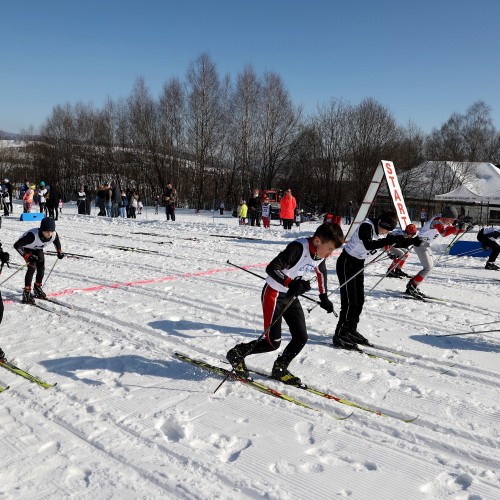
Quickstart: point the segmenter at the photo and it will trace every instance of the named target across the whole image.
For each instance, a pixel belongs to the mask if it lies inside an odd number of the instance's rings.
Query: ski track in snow
[[[0,383],[11,387],[0,410],[5,444],[0,496],[23,498],[87,497],[110,498],[338,498],[452,498],[474,500],[500,498],[500,418],[498,354],[498,333],[441,338],[436,335],[469,330],[471,325],[494,320],[500,316],[497,275],[484,270],[484,260],[467,257],[439,264],[424,285],[427,293],[449,299],[449,304],[424,304],[387,294],[383,289],[404,290],[404,280],[385,280],[367,299],[359,328],[375,343],[408,357],[367,349],[396,363],[333,349],[322,343],[331,339],[336,320],[318,307],[306,317],[311,340],[290,368],[312,386],[395,416],[420,416],[410,424],[364,412],[267,379],[263,383],[321,410],[312,412],[228,381],[213,395],[220,378],[174,358],[175,350],[217,363],[235,343],[254,339],[261,333],[260,280],[227,264],[227,259],[264,276],[264,265],[293,238],[310,235],[316,224],[309,223],[287,234],[275,224],[268,230],[237,226],[237,220],[179,210],[177,223],[165,223],[163,216],[121,221],[74,215],[74,207],[68,206],[57,224],[64,251],[92,255],[94,259],[65,259],[57,264],[45,290],[65,306],[47,302],[41,304],[51,312],[18,303],[22,272],[3,285],[4,297],[15,301],[6,304],[0,344],[19,366],[46,380],[59,382],[56,388],[45,390],[2,369]],[[5,250],[31,225],[10,217],[3,220],[2,241]],[[269,371],[276,353],[249,357],[249,365]],[[385,270],[388,260],[366,269],[367,290]],[[334,257],[328,262],[330,290],[337,287]],[[111,245],[127,246],[158,252],[122,251]],[[407,264],[409,274],[419,268],[413,254]],[[350,415],[349,419],[337,422],[326,415]],[[334,306],[340,309],[338,292],[334,293]],[[47,273],[55,257],[47,256]],[[285,326],[283,346],[290,340]],[[12,249],[12,261],[21,261]]]

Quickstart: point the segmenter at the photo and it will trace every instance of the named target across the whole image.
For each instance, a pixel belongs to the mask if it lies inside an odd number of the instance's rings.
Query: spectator
[[[349,201],[346,207],[346,211],[345,215],[346,219],[346,223],[347,225],[351,225],[354,211],[353,202],[351,201]]]
[[[423,227],[425,224],[427,220],[427,212],[425,208],[422,208],[420,214],[421,227]]]
[[[132,192],[130,196],[130,204],[129,202],[130,208],[130,218],[136,219],[136,213],[138,205],[138,195],[134,192]]]
[[[285,230],[292,228],[294,217],[295,210],[297,205],[296,200],[292,195],[291,189],[287,189],[284,196],[281,198],[280,205],[280,217],[283,222],[283,226]]]
[[[158,214],[159,213],[160,197],[159,195],[156,195],[154,199],[155,213],[156,214]]]
[[[116,217],[115,218],[119,216],[119,206],[121,202],[121,191],[115,181],[112,181],[111,184],[112,195],[111,193],[112,210],[111,208],[112,217]]]
[[[24,193],[23,198],[23,209],[24,213],[30,213],[32,208],[33,200],[35,192],[35,186],[33,185],[31,186],[27,186]]]
[[[266,197],[262,206],[262,220],[264,228],[269,228],[270,226],[271,214],[271,206],[269,200],[270,199]]]
[[[126,218],[127,214],[127,208],[129,204],[127,195],[126,195],[125,191],[122,191],[121,195],[121,199],[119,207],[120,217],[122,218]]]
[[[220,216],[221,215],[225,214],[224,213],[225,205],[223,201],[221,201],[219,205]]]
[[[301,212],[297,207],[295,210],[295,223],[297,227],[300,227],[302,216],[301,217]]]
[[[113,213],[112,214],[113,198],[113,190],[110,184],[107,184],[106,189],[105,200],[105,204],[106,216],[108,217],[112,217]]]
[[[78,214],[83,215],[86,213],[85,208],[86,198],[86,194],[83,186],[80,186],[79,190],[77,193],[77,204]]]
[[[175,212],[177,200],[177,192],[175,188],[173,188],[172,183],[168,181],[166,188],[164,192],[164,197],[167,221],[170,220],[175,221]]]
[[[44,213],[45,211],[46,202],[46,198],[48,191],[45,185],[45,182],[41,181],[39,185],[39,188],[37,192],[38,196],[39,210],[40,213]]]
[[[2,199],[4,211],[4,216],[8,216],[9,215],[10,197],[8,189],[4,183],[2,186]]]
[[[13,187],[8,178],[5,178],[4,180],[4,184],[8,192],[9,196],[9,206],[10,212],[12,215],[13,211]]]
[[[247,217],[248,209],[245,199],[240,201],[239,214],[239,221],[240,225],[246,225],[247,221]]]
[[[258,190],[254,190],[254,195],[249,199],[248,206],[248,211],[250,223],[251,226],[255,226],[260,227],[261,209],[262,205]]]
[[[99,185],[96,197],[96,207],[99,208],[98,216],[105,216],[106,214],[105,203],[106,198],[106,194],[108,189],[106,184],[104,184],[100,186]]]

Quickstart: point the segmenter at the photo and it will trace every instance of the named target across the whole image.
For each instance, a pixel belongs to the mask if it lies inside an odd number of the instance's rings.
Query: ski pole
[[[227,260],[227,264],[237,268],[246,272],[261,279],[265,280],[265,277],[264,277],[245,268],[237,265]],[[320,303],[313,298],[308,296],[304,294],[300,295],[300,296],[319,305]],[[337,317],[337,314],[333,311],[336,317]]]
[[[26,267],[27,267],[28,263],[25,263],[25,264],[21,266],[8,277],[4,280],[1,283],[0,281],[0,286],[2,285],[13,277],[13,276]]]
[[[485,323],[470,325],[470,327],[481,326],[497,323],[498,323],[498,320],[496,320],[494,321]]]
[[[456,235],[450,243],[445,249],[438,257],[433,266],[434,267],[436,267],[437,263],[439,262],[446,252],[449,252],[454,245],[465,235],[467,231],[462,232],[464,233],[460,233]]]
[[[458,333],[439,335],[431,335],[434,337],[445,337],[456,336],[465,335],[476,334],[489,333],[500,332],[500,330],[484,330],[482,331],[462,332]]]
[[[352,276],[341,285],[329,292],[328,296],[329,296],[343,287],[362,272],[369,266],[374,263],[378,261],[383,257],[385,256],[385,250],[383,250],[383,251],[368,263],[361,269]],[[307,310],[309,314],[318,304],[317,304]]]
[[[379,284],[380,284],[382,280],[386,278],[395,268],[393,270],[392,266],[389,266],[389,268],[385,274],[385,275],[380,278],[365,295],[366,298]],[[404,259],[408,255],[411,250],[409,247],[400,259]]]
[[[443,261],[443,263],[447,263],[449,261],[459,257],[466,256],[471,256],[477,253],[479,253],[483,251],[482,246],[481,248],[472,250],[459,254],[449,257]]]
[[[245,357],[252,353],[253,350],[257,344],[271,329],[278,321],[280,321],[283,316],[288,309],[292,304],[298,297],[298,295],[293,295],[288,302],[282,311],[260,335],[250,348],[245,354]],[[214,395],[218,390],[234,372],[234,366],[232,368],[221,382],[214,391]]]
[[[95,258],[92,256],[79,254],[73,253],[64,252],[65,256],[71,256],[87,258]],[[57,255],[57,252],[51,251],[47,251],[46,254],[51,255]]]
[[[57,263],[59,259],[60,258],[56,258],[52,267],[46,279],[45,280],[44,284],[46,284],[51,275],[53,270]]]

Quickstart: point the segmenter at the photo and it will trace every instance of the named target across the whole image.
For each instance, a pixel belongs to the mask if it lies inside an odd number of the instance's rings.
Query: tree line
[[[122,188],[132,188],[146,199],[151,199],[171,181],[177,189],[180,203],[193,208],[206,209],[223,200],[229,208],[256,189],[291,189],[304,208],[340,213],[350,199],[359,205],[363,198],[374,170],[381,159],[391,159],[401,173],[427,160],[467,162],[485,161],[500,164],[500,135],[492,124],[490,107],[481,101],[472,104],[464,114],[455,113],[442,125],[426,135],[414,124],[398,125],[388,108],[370,97],[357,104],[333,98],[308,115],[293,103],[280,75],[272,71],[257,75],[252,66],[246,66],[233,80],[228,76],[220,76],[209,54],[203,53],[188,66],[184,82],[175,77],[165,83],[158,97],[153,97],[143,78],[138,78],[130,94],[118,100],[108,99],[101,108],[82,103],[56,105],[38,132],[26,131],[27,142],[22,151],[11,148],[0,148],[0,173],[14,182],[35,179],[56,182],[61,190],[68,194],[76,192],[81,184],[94,190],[105,181],[116,180]],[[403,191],[419,181],[407,175]]]

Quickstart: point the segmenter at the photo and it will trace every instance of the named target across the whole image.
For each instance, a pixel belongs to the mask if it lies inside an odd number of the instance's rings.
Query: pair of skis
[[[34,383],[46,389],[54,387],[57,383],[52,384],[45,381],[41,379],[18,367],[10,362],[6,360],[0,360],[0,367],[5,369]],[[0,387],[0,393],[10,388],[8,387]]]
[[[261,392],[311,410],[324,413],[329,416],[337,420],[344,420],[350,417],[352,414],[340,417],[323,411],[300,400],[275,390],[268,386],[252,379],[242,377],[232,371],[180,353],[175,352],[175,356],[180,360],[191,364],[218,375],[224,376],[228,376],[233,380],[240,382]],[[306,385],[302,384],[292,386],[330,400],[383,417],[391,417],[406,423],[410,423],[415,421],[417,417],[407,419],[403,417],[394,416],[340,397]],[[262,377],[271,378],[269,374],[255,370],[249,371]]]

